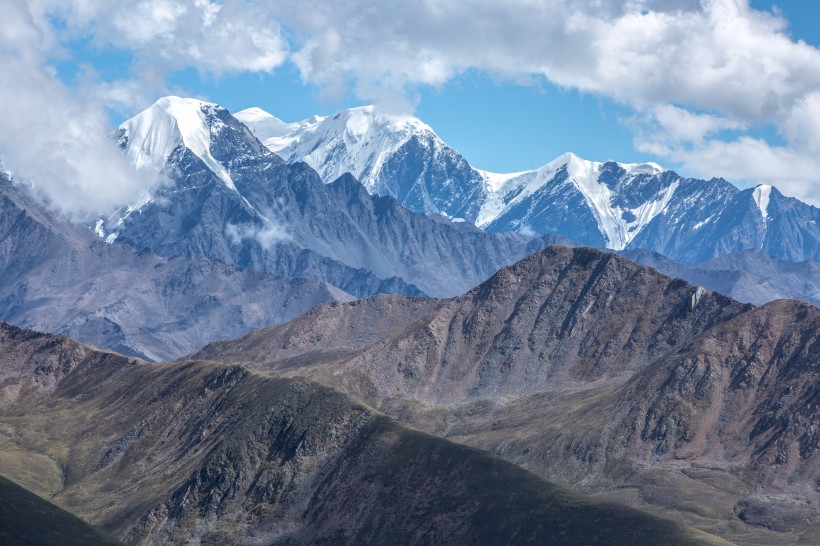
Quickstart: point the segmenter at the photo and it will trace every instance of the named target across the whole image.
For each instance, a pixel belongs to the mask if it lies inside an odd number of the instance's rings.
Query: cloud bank
[[[40,129],[53,141],[41,149],[58,149],[103,123],[102,103],[129,108],[148,106],[146,98],[162,93],[166,74],[188,67],[219,77],[241,72],[271,72],[286,62],[297,66],[303,79],[331,97],[352,91],[365,102],[375,102],[392,109],[411,109],[417,86],[439,86],[472,69],[520,82],[545,79],[557,85],[608,98],[631,107],[636,149],[684,166],[685,173],[757,183],[774,183],[786,192],[820,205],[820,49],[789,37],[787,21],[778,14],[751,9],[747,0],[591,0],[585,3],[566,0],[423,0],[403,2],[373,2],[361,0],[281,0],[273,3],[244,0],[142,0],[102,2],[79,0],[12,0],[12,18],[0,22],[4,66],[11,63],[24,79],[0,79],[0,100],[7,111],[25,111],[34,116],[39,107],[51,114]],[[78,38],[129,52],[133,56],[132,78],[94,83],[80,100],[49,72],[47,61],[59,54],[61,45]],[[116,174],[117,160],[103,160],[105,147],[92,136],[81,136],[95,150],[87,164],[64,164],[75,188],[98,159]],[[0,155],[14,171],[14,157],[22,151],[0,139]],[[773,143],[758,136],[761,128],[774,128],[779,142]],[[30,106],[19,108],[17,94],[25,89]],[[37,153],[17,160],[20,172]],[[88,120],[70,122],[68,114]],[[90,187],[100,182],[89,174]],[[22,117],[17,129],[27,131]]]
[[[119,152],[115,142],[109,136],[111,130],[102,104],[92,100],[81,100],[60,84],[45,63],[44,46],[51,38],[37,27],[27,9],[19,3],[14,1],[4,6],[0,26],[0,116],[2,126],[0,133],[0,160],[15,176],[29,181],[54,208],[73,216],[111,209],[121,203],[123,198],[134,199],[145,189],[157,183],[157,178],[149,175],[138,175]]]

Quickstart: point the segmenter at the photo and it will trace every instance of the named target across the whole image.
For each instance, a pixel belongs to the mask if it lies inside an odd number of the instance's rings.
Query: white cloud
[[[106,212],[134,201],[163,180],[157,175],[133,170],[113,141],[107,107],[142,108],[154,100],[158,92],[165,92],[165,77],[169,71],[191,66],[218,76],[230,72],[270,70],[283,62],[286,53],[276,24],[267,12],[241,1],[227,1],[219,4],[205,0],[180,1],[156,0],[103,2],[40,0],[10,0],[3,5],[0,29],[0,111],[4,131],[0,131],[0,156],[4,165],[19,178],[29,181],[51,206],[73,217]],[[57,78],[49,60],[71,56],[63,44],[68,40],[90,38],[101,47],[114,46],[134,52],[133,78],[109,82],[101,80],[88,66],[75,89],[70,89]]]
[[[156,65],[165,70],[174,70],[190,66],[215,75],[244,71],[269,71],[284,62],[287,52],[286,45],[281,36],[275,9],[269,5],[241,0],[228,0],[217,2],[209,0],[147,0],[96,2],[84,0],[33,0],[33,12],[42,22],[55,17],[65,23],[66,30],[61,31],[62,37],[92,36],[97,44],[103,46],[111,45],[133,51],[138,64]]]
[[[243,240],[252,239],[259,243],[263,248],[268,249],[276,243],[291,239],[292,237],[283,226],[270,223],[268,225],[262,226],[251,224],[239,224],[241,225],[230,224],[226,225],[225,233],[231,245],[239,245]]]
[[[707,114],[699,114],[669,105],[659,106],[632,121],[636,133],[635,144],[637,150],[650,154],[675,159],[689,175],[707,178],[721,177],[731,180],[774,185],[784,192],[816,205],[820,205],[820,116],[820,93],[812,93],[794,106],[788,117],[780,121],[779,128],[789,145],[774,145],[743,133],[748,127],[745,123],[724,117]],[[721,131],[731,131],[736,135],[730,138],[720,136]]]
[[[4,6],[0,29],[0,114],[3,126],[0,136],[0,153],[4,166],[17,176],[32,183],[54,208],[71,215],[109,211],[126,199],[135,198],[146,189],[160,181],[156,177],[136,174],[109,136],[111,130],[102,104],[75,96],[59,83],[47,67],[42,52],[42,44],[49,44],[49,36],[39,29],[25,6],[19,2],[12,2]]]

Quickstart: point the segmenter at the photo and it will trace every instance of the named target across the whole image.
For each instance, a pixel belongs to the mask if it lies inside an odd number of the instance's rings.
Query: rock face
[[[746,250],[758,250],[774,258],[789,261],[820,261],[820,209],[783,195],[775,187],[761,186],[752,189],[740,190],[720,179],[711,182],[692,181],[691,195],[681,194],[681,202],[670,205],[664,215],[658,217],[635,238],[630,248],[647,248],[684,263],[695,263]],[[704,185],[725,186],[725,194],[716,198]],[[691,200],[702,205],[698,210],[684,212]]]
[[[310,374],[323,381],[339,375],[351,384],[358,376],[363,395],[384,399],[407,396],[434,404],[446,404],[481,399],[501,399],[569,388],[575,385],[621,383],[671,349],[711,327],[750,308],[725,297],[664,276],[619,257],[592,249],[553,246],[501,271],[462,297],[437,302],[375,299],[351,305],[323,306],[289,324],[261,330],[235,341],[211,344],[195,357],[250,362],[267,369],[292,370],[292,357],[324,349],[356,351],[337,363],[309,367]],[[389,331],[358,328],[361,323],[388,324],[394,329]],[[355,342],[340,337],[345,334],[355,336]]]
[[[140,249],[149,248],[161,256],[204,257],[249,269],[328,282],[356,296],[387,292],[409,295],[455,296],[484,280],[501,267],[510,264],[556,239],[534,240],[514,234],[487,234],[472,226],[410,212],[393,198],[372,196],[348,173],[325,185],[316,172],[304,163],[288,164],[262,146],[239,121],[217,105],[175,98],[163,100],[121,127],[121,143],[131,158],[156,157],[155,145],[133,136],[151,132],[145,125],[158,126],[156,132],[170,132],[171,136],[159,140],[172,143],[162,148],[163,168],[173,181],[106,224],[104,236]],[[167,116],[198,120],[197,139],[173,137],[173,122],[158,123]],[[201,151],[187,147],[191,140],[206,143]],[[154,161],[149,166],[157,167],[161,162]]]
[[[318,171],[325,182],[331,182],[344,172],[353,172],[371,193],[393,196],[411,210],[467,220],[490,232],[512,231],[532,235],[556,234],[584,244],[616,250],[645,248],[682,263],[691,264],[753,248],[777,259],[792,261],[820,260],[820,209],[784,196],[770,185],[741,191],[723,179],[702,180],[687,178],[653,164],[598,163],[567,153],[536,170],[510,174],[488,173],[472,167],[461,155],[438,138],[431,128],[416,118],[386,115],[371,107],[346,109],[328,118],[315,117],[299,123],[285,124],[256,108],[237,114],[268,147],[290,162],[305,161]]]
[[[522,469],[478,451],[409,429],[333,390],[302,379],[263,378],[242,367],[203,362],[148,365],[98,351],[66,339],[24,331],[2,323],[0,330],[0,367],[8,377],[2,388],[27,394],[7,401],[0,411],[3,431],[11,431],[3,456],[30,459],[47,455],[57,461],[61,486],[51,501],[131,544],[203,543],[326,544],[499,544],[620,544],[624,543],[719,544],[724,542],[681,525],[621,506],[594,501],[548,483]],[[46,389],[25,378],[45,374],[54,382]],[[56,366],[40,374],[37,354],[47,356]],[[23,380],[4,371],[10,366],[23,373]]]
[[[242,334],[255,328],[295,318],[317,304],[329,301],[350,301],[353,297],[328,284],[310,280],[281,278],[268,273],[243,271],[223,263],[199,259],[166,259],[122,245],[104,243],[86,228],[58,218],[30,198],[24,190],[4,177],[0,177],[0,318],[44,330],[71,335],[90,343],[147,359],[162,360],[177,358],[210,341]]]
[[[775,301],[757,309],[595,249],[551,247],[503,270],[462,297],[441,301],[392,297],[320,306],[292,323],[261,330],[234,341],[211,344],[195,356],[245,364],[270,375],[307,376],[353,394],[411,425],[487,450],[552,480],[637,506],[651,507],[743,544],[810,543],[820,523],[817,387],[820,377],[820,309],[795,301]]]
[[[613,406],[630,409],[617,422],[614,434],[621,439],[612,445],[633,446],[631,456],[649,447],[653,455],[662,459],[699,458],[748,463],[747,476],[757,484],[769,487],[815,489],[820,465],[820,389],[820,310],[810,305],[785,300],[775,302],[743,314],[702,334],[636,377],[617,394]]]

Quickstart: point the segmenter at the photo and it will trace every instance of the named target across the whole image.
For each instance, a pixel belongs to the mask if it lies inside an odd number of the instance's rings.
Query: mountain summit
[[[159,99],[154,105],[120,125],[119,132],[120,144],[126,151],[128,157],[137,168],[148,168],[162,172],[174,152],[183,146],[198,158],[229,188],[236,191],[233,181],[223,164],[216,160],[211,152],[211,143],[214,136],[226,128],[227,111],[215,104],[193,99],[170,96]]]
[[[248,125],[267,147],[289,162],[304,161],[316,170],[327,183],[346,173],[351,173],[373,194],[393,196],[410,210],[427,214],[439,214],[448,218],[473,222],[484,199],[484,180],[481,173],[471,167],[459,153],[444,143],[430,127],[415,117],[386,114],[371,105],[341,111],[329,117],[316,117],[292,124],[279,124],[274,117],[256,108],[238,112],[235,117]]]

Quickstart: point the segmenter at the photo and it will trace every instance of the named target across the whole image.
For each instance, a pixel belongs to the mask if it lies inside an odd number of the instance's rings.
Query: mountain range
[[[328,282],[357,297],[378,293],[451,296],[464,292],[500,268],[552,242],[627,249],[633,258],[651,259],[642,249],[672,260],[663,271],[759,305],[784,296],[817,303],[816,248],[818,210],[765,187],[741,191],[723,180],[701,181],[683,178],[654,164],[589,163],[569,153],[539,170],[514,176],[498,175],[475,169],[416,118],[385,116],[370,106],[348,110],[327,118],[316,117],[289,125],[256,108],[237,113],[236,119],[218,105],[168,96],[120,127],[120,142],[137,166],[168,172],[173,182],[94,226],[102,236],[167,256],[204,257],[252,269]],[[536,213],[553,224],[540,238],[521,222]],[[283,166],[236,120],[240,120],[271,149],[291,163]],[[486,237],[456,214],[475,220],[487,232],[503,231],[495,237]],[[744,258],[722,260],[722,268],[714,268],[713,259],[742,253]],[[787,263],[803,258],[807,266],[795,269]],[[456,201],[474,213],[455,212]],[[314,166],[327,187],[301,161]],[[322,217],[335,218],[331,223],[316,221]],[[735,207],[716,214],[715,207]],[[788,250],[796,241],[803,249]],[[427,216],[408,214],[408,208]],[[754,239],[762,233],[767,243]],[[518,240],[508,230],[519,231]]]
[[[428,125],[413,117],[388,115],[373,107],[359,107],[289,125],[256,107],[235,113],[237,118],[248,126],[267,147],[289,162],[303,161],[314,167],[326,183],[346,172],[354,174],[371,193],[393,196],[411,210],[469,221],[489,232],[516,232],[528,235],[557,234],[579,243],[613,250],[648,249],[683,264],[693,264],[735,252],[756,249],[774,258],[791,261],[820,260],[820,210],[764,185],[742,191],[723,179],[701,180],[683,177],[654,163],[632,164],[588,161],[568,152],[538,169],[510,174],[490,173],[471,166],[462,155],[442,141]]]
[[[511,233],[489,234],[467,224],[460,225],[407,210],[391,197],[372,196],[348,173],[325,185],[315,171],[303,163],[288,164],[262,146],[249,130],[220,106],[195,100],[167,97],[120,127],[120,144],[139,167],[157,169],[168,174],[172,182],[99,225],[102,237],[138,248],[149,248],[160,256],[205,257],[249,269],[328,282],[357,297],[386,292],[414,295],[449,296],[464,292],[496,271],[559,238],[534,239]]]
[[[328,119],[316,118],[294,126],[281,123],[258,110],[240,112],[248,127],[215,104],[169,96],[122,125],[116,138],[137,167],[166,173],[168,184],[147,190],[142,200],[89,223],[94,235],[62,219],[25,194],[25,183],[13,183],[3,174],[6,215],[4,273],[0,287],[3,318],[22,325],[70,335],[90,343],[153,360],[175,359],[212,340],[229,338],[269,324],[292,319],[319,302],[388,293],[445,297],[462,294],[504,266],[552,243],[577,244],[562,235],[527,236],[520,233],[483,231],[468,221],[455,222],[437,214],[413,213],[399,203],[408,196],[380,196],[391,188],[375,181],[372,169],[352,168],[377,156],[391,164],[406,156],[384,153],[396,135],[420,137],[460,169],[447,171],[450,178],[471,167],[419,120],[391,121],[371,108],[354,109]],[[691,265],[682,264],[654,251],[622,250],[630,258],[676,276],[751,303],[762,304],[782,296],[817,303],[820,298],[816,261],[794,263],[773,258],[761,250],[747,250]],[[329,121],[326,138],[355,121],[363,132],[360,143],[365,153],[348,158],[338,146],[340,178],[328,183],[304,162],[285,163],[251,134],[256,130],[268,145],[292,150]],[[675,174],[650,164],[622,166],[650,186]],[[588,209],[579,196],[578,206],[564,211],[568,222],[581,225]],[[430,167],[426,183],[440,189],[443,174]],[[156,306],[165,310],[154,325],[145,320]],[[119,273],[89,280],[91,273],[113,268]],[[43,240],[50,252],[40,252],[32,242]],[[806,226],[793,218],[788,221],[799,231]],[[385,135],[373,145],[377,128]],[[332,160],[320,169],[327,177]],[[22,214],[26,223],[10,222]],[[362,177],[363,185],[344,169]],[[160,262],[174,265],[168,268],[154,267]],[[584,161],[569,155],[570,164]],[[635,191],[626,183],[620,192]],[[817,210],[801,203],[799,210]],[[637,236],[652,228],[654,219]],[[179,289],[186,283],[197,288]]]

